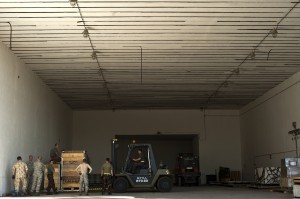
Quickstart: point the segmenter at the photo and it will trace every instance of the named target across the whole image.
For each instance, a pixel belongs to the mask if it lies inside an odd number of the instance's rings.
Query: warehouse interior
[[[242,181],[254,181],[255,167],[280,167],[282,158],[292,158],[296,157],[295,142],[287,132],[293,129],[292,122],[300,123],[300,74],[299,70],[300,40],[300,9],[299,1],[259,0],[252,2],[241,0],[200,1],[196,0],[156,0],[152,1],[128,0],[110,0],[106,1],[90,0],[52,0],[0,0],[0,137],[2,149],[0,156],[0,195],[7,193],[12,189],[11,168],[19,155],[26,159],[31,154],[35,157],[42,155],[45,161],[49,161],[49,151],[58,142],[62,150],[87,150],[94,172],[100,172],[100,167],[104,160],[111,155],[111,139],[116,138],[123,139],[122,146],[134,139],[138,142],[152,141],[156,151],[166,153],[167,163],[172,164],[168,151],[183,150],[199,154],[201,173],[201,180],[204,184],[206,175],[216,174],[220,166],[241,172]]]

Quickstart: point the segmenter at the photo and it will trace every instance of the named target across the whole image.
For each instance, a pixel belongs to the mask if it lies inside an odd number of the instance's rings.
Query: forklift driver
[[[145,159],[142,153],[142,149],[138,149],[138,157],[136,158],[131,159],[131,163],[129,167],[129,172],[134,173],[135,173],[137,168],[140,167],[144,167],[145,163]]]

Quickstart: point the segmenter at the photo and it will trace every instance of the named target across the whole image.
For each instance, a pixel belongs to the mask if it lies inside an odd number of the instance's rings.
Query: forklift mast
[[[113,167],[113,172],[116,172],[117,166],[117,150],[119,146],[118,144],[118,140],[117,139],[113,139],[111,143],[111,163]]]

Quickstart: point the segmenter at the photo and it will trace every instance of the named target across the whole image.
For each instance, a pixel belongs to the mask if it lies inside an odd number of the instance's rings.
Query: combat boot
[[[18,196],[18,192],[13,192],[12,195],[13,197],[17,197]]]

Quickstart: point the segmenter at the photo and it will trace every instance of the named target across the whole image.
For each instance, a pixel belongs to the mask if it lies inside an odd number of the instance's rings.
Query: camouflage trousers
[[[36,193],[39,193],[42,181],[43,175],[41,174],[34,174],[33,177],[32,185],[31,190],[31,192],[34,192],[35,189]]]
[[[88,175],[86,174],[81,174],[80,177],[80,182],[79,180],[80,186],[80,192],[84,191],[83,190],[83,187],[85,187],[85,192],[88,192],[89,183],[88,180]]]
[[[15,192],[18,193],[19,191],[20,184],[22,184],[22,189],[24,193],[26,193],[27,183],[27,179],[25,177],[21,177],[20,179],[20,177],[16,177],[14,181]]]
[[[28,192],[31,191],[33,178],[33,172],[28,172],[27,183],[27,190]]]
[[[104,193],[106,191],[109,193],[111,193],[112,183],[112,176],[110,175],[103,175],[102,193]]]

